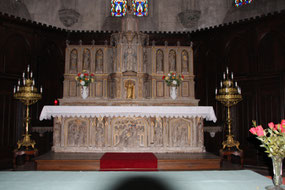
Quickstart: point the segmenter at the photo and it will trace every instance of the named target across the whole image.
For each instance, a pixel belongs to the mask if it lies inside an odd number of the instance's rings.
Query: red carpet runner
[[[100,171],[157,171],[157,160],[156,156],[152,153],[106,153],[101,157],[100,162]]]

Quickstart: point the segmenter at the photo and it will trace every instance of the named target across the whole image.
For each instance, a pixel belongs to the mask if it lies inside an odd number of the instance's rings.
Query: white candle
[[[16,86],[14,86],[14,91],[12,92],[16,93]]]
[[[28,73],[30,70],[30,66],[28,64],[27,71]]]
[[[229,70],[227,66],[226,68],[226,74],[230,73],[229,72]]]
[[[30,76],[31,79],[33,77],[33,73],[31,71]]]
[[[20,78],[18,81],[18,85],[20,85]]]
[[[231,79],[233,79],[233,72],[231,72]]]
[[[216,96],[217,95],[218,89],[216,87],[215,92]]]
[[[25,78],[23,78],[23,85],[25,85]]]
[[[220,87],[222,88],[223,84],[222,85],[222,80],[220,83]]]
[[[19,86],[17,86],[17,91],[19,91]]]
[[[25,74],[24,71],[22,77],[25,78]]]
[[[228,88],[226,88],[225,91],[228,92]]]
[[[235,83],[235,87],[238,87],[238,85],[236,81]]]
[[[33,87],[35,84],[35,81],[34,79],[32,85],[33,83]]]
[[[40,93],[44,92],[43,91],[42,85],[40,88]]]
[[[223,73],[223,79],[225,79],[225,73]]]
[[[32,85],[31,87],[31,91],[33,91],[34,87]]]

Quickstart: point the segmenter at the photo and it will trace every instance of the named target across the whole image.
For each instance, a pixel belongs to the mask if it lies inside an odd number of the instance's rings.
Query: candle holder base
[[[233,135],[229,134],[228,136],[227,134],[227,140],[222,142],[223,148],[224,150],[227,146],[228,149],[233,149],[231,148],[236,147],[236,149],[240,151],[239,145],[240,145],[239,141],[235,141],[233,138]]]
[[[22,135],[24,136],[23,139],[22,139],[17,142],[18,148],[19,151],[21,148],[21,147],[25,147],[26,151],[28,149],[33,149],[31,150],[35,149],[35,143],[36,145],[35,141],[30,138],[31,135],[29,134],[24,134],[26,135]]]

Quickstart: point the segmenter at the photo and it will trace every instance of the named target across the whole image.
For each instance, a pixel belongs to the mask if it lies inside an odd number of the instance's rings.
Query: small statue
[[[125,88],[126,86],[127,97],[126,95],[127,99],[134,99],[135,97],[135,93],[134,89],[135,91],[134,87],[135,87],[133,83],[131,81],[127,81],[129,82],[126,82]]]

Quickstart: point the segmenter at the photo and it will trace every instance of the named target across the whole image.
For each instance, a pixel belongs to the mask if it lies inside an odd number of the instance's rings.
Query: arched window
[[[118,17],[125,16],[127,11],[127,0],[111,0],[111,15],[114,16]]]
[[[148,14],[148,0],[133,0],[132,3],[132,4],[134,11],[134,15],[139,16],[147,16]]]

